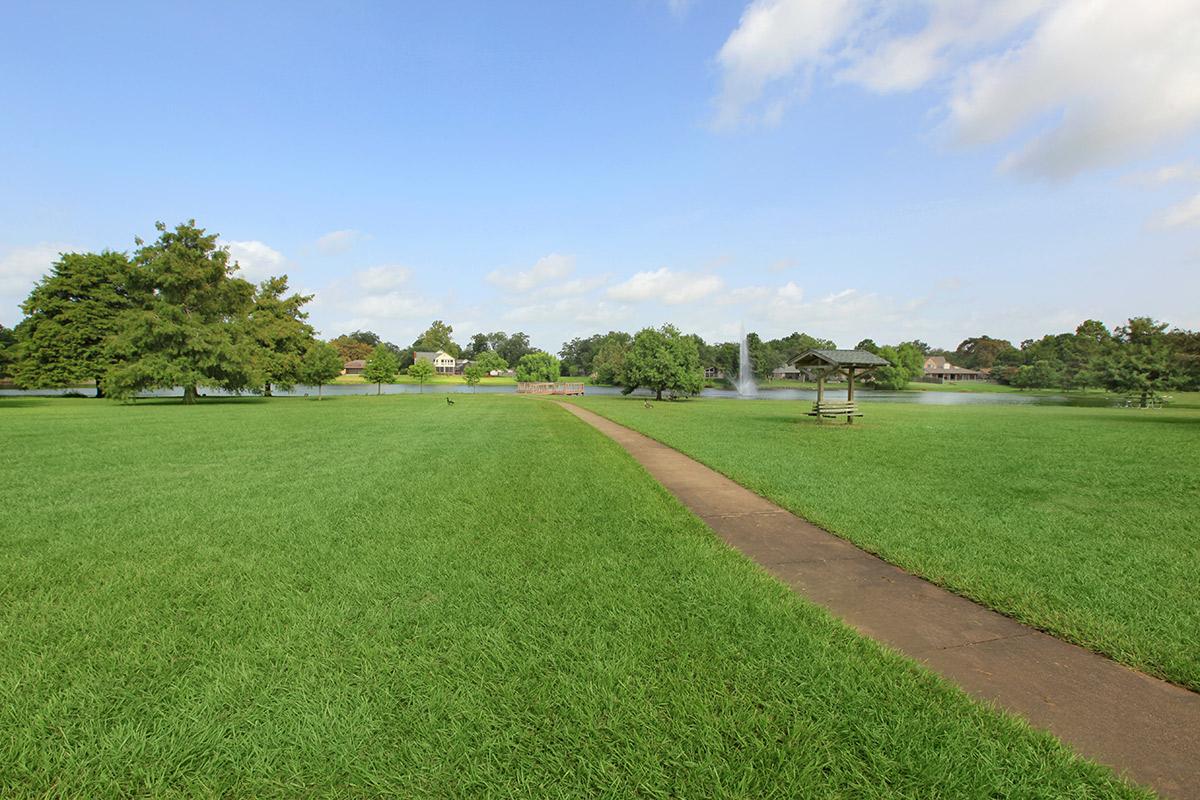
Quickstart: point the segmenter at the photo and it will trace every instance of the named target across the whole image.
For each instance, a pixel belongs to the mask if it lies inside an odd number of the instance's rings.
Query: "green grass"
[[[870,404],[852,428],[836,421],[819,425],[804,415],[809,403],[702,400],[644,408],[640,399],[590,397],[579,403],[679,449],[801,515],[900,566],[1009,615],[1133,666],[1193,689],[1200,689],[1200,542],[1196,513],[1200,506],[1200,414],[1184,394],[1178,408],[1163,410],[975,405],[953,406]]]
[[[463,396],[451,408],[439,397],[370,397],[136,403],[21,398],[0,400],[6,506],[0,525],[0,797],[258,796],[356,796],[1107,797],[1138,795],[1104,770],[1077,759],[1050,737],[982,706],[912,663],[860,637],[726,547],[612,443],[550,402],[513,397]]]

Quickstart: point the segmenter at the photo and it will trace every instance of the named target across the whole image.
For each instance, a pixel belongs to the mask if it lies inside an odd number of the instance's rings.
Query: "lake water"
[[[988,404],[1009,405],[1106,405],[1116,401],[1112,398],[1082,398],[1059,395],[1039,395],[1015,393],[983,393],[936,391],[879,391],[858,388],[855,397],[856,401],[867,403],[881,402],[938,405]],[[422,393],[432,395],[471,393],[472,389],[465,385],[443,384],[421,387],[410,384],[384,384],[382,394],[405,394]],[[745,402],[798,401],[813,401],[816,396],[815,390],[805,389],[761,389],[756,397]],[[324,396],[376,395],[375,385],[356,385],[339,384],[323,387]],[[95,389],[34,390],[0,389],[0,396],[54,396],[73,391],[88,396],[95,395]],[[701,397],[738,399],[736,391],[729,389],[703,389]],[[476,393],[515,394],[515,385],[497,386],[476,386]],[[289,392],[275,389],[274,396],[316,396],[316,388],[300,386]],[[587,395],[620,395],[620,388],[588,385],[585,389]],[[164,397],[181,396],[182,390],[176,389],[142,393],[139,397]],[[826,390],[826,396],[832,399],[844,398],[844,388],[835,387]],[[230,396],[221,390],[204,390],[208,396]],[[638,390],[633,396],[652,397],[653,392]]]

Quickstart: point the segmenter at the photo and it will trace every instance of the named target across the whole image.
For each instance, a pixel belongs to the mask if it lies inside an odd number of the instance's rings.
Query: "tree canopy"
[[[433,364],[426,360],[422,359],[416,361],[409,367],[407,372],[410,377],[416,379],[422,389],[424,383],[431,379],[435,375],[435,370]]]
[[[541,350],[523,355],[515,368],[516,380],[523,382],[550,382],[557,381],[560,376],[560,361],[552,355]]]
[[[498,354],[494,351],[490,350],[485,350],[477,355],[474,363],[484,371],[489,373],[493,371],[502,372],[508,369],[508,363]]]
[[[435,320],[425,332],[413,342],[411,349],[417,351],[435,352],[441,350],[457,358],[461,355],[461,349],[452,339],[453,327],[440,320]]]
[[[199,386],[216,387],[236,392],[264,385],[266,375],[256,354],[256,343],[243,322],[254,306],[254,285],[233,275],[227,251],[217,247],[217,234],[208,234],[192,220],[169,231],[161,221],[156,226],[160,237],[152,244],[137,243],[129,285],[133,307],[120,314],[115,335],[109,341],[108,355],[115,362],[102,384],[115,397],[129,397],[142,390],[183,386],[185,403],[194,402]]]
[[[94,380],[102,395],[104,376],[117,360],[107,344],[116,332],[121,315],[136,305],[130,294],[131,263],[125,254],[107,251],[100,253],[63,253],[50,272],[37,283],[22,306],[25,316],[16,333],[20,338],[22,355],[14,376],[19,385],[31,387],[66,387]]]
[[[694,338],[682,335],[675,326],[668,324],[658,328],[645,328],[636,334],[625,356],[623,368],[618,380],[626,395],[642,386],[655,391],[657,399],[661,400],[664,390],[673,396],[698,394],[703,384],[703,369],[700,364],[697,344]]]
[[[380,343],[376,346],[367,360],[362,374],[366,381],[377,383],[377,394],[381,393],[381,383],[390,383],[394,381],[399,368],[395,354],[384,344]]]
[[[313,295],[287,294],[288,288],[287,275],[266,279],[258,286],[247,320],[247,329],[257,345],[255,352],[256,369],[265,376],[264,394],[270,395],[272,383],[288,390],[300,381],[301,361],[313,340],[313,328],[304,321],[308,315],[302,308],[312,300]]]
[[[318,400],[321,396],[323,385],[332,381],[341,373],[343,366],[343,360],[337,348],[329,343],[318,341],[312,341],[308,346],[301,360],[299,368],[299,381],[307,385],[316,386],[318,390]]]

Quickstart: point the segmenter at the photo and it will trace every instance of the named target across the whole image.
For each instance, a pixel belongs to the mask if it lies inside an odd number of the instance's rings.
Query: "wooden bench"
[[[812,409],[807,415],[820,418],[846,416],[848,421],[850,417],[861,417],[862,413],[857,410],[856,403],[851,401],[842,401],[834,402],[825,401],[814,403]]]

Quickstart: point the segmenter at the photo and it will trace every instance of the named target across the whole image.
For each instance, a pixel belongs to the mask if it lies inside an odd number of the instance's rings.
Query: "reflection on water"
[[[1057,395],[1038,395],[1000,392],[986,393],[935,391],[876,391],[868,389],[857,389],[855,400],[866,403],[879,402],[942,405],[992,404],[1001,405],[1111,405],[1114,398],[1102,396],[1085,397]],[[435,395],[468,393],[493,394],[515,394],[515,385],[469,387],[465,385],[445,384],[421,387],[410,384],[384,384],[382,394],[407,394],[420,393]],[[815,401],[815,389],[776,389],[762,389],[752,402],[789,401]],[[368,384],[338,384],[323,387],[324,396],[376,395],[376,386]],[[0,389],[0,396],[52,396],[73,393],[94,397],[94,388],[62,390],[30,390]],[[275,390],[273,395],[300,397],[317,395],[316,387],[299,386],[290,391]],[[701,397],[739,399],[736,389],[710,389],[701,391]],[[587,395],[621,395],[617,387],[587,386]],[[171,397],[182,395],[181,389],[145,392],[139,397]],[[206,396],[232,396],[220,390],[205,390]],[[652,397],[654,392],[639,390],[634,395]],[[837,386],[826,391],[839,397]]]

